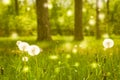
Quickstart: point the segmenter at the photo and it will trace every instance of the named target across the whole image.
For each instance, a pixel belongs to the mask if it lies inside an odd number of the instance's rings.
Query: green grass
[[[60,40],[54,36],[55,41],[47,42],[46,41],[42,42],[37,42],[35,41],[35,37],[25,37],[19,38],[14,40],[10,38],[0,38],[0,69],[0,80],[119,80],[120,78],[120,48],[119,50],[120,46],[119,39],[113,39],[115,43],[114,47],[110,49],[104,50],[102,43],[103,39],[99,40],[95,40],[94,38],[90,37],[86,37],[84,41],[80,42],[73,42],[72,39],[74,38],[70,37],[62,37],[61,39],[59,35]],[[35,44],[42,48],[44,50],[37,56],[30,56],[26,53],[21,52],[17,47],[16,42],[18,40],[20,40],[28,42],[30,44]],[[28,63],[27,61],[26,65],[22,60],[22,57],[25,55],[29,57]],[[24,72],[23,69],[25,68],[28,67],[28,72]],[[51,58],[56,57],[53,59]],[[36,61],[37,58],[37,63]]]

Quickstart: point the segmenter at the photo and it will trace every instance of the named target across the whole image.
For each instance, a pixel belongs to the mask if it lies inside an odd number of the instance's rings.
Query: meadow
[[[56,36],[52,37],[56,40],[48,42],[46,41],[40,42],[36,42],[35,39],[35,37],[25,37],[16,39],[6,38],[0,38],[0,80],[119,80],[120,78],[120,42],[119,38],[113,38],[114,42],[114,46],[111,48],[105,49],[103,46],[103,40],[105,39],[97,40],[93,39],[95,38],[90,37],[86,37],[84,41],[78,42],[72,41],[72,37],[67,38],[65,37],[61,38],[60,36],[54,37]],[[27,52],[20,51],[15,43],[19,40],[29,43],[30,45],[33,44],[37,45],[42,49],[42,53],[41,51],[40,54],[34,56],[30,56]],[[26,60],[23,60],[23,57],[28,57],[24,59]]]

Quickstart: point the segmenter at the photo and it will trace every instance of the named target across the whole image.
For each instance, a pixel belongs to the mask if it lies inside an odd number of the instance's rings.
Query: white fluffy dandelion
[[[17,41],[16,44],[18,47],[22,41]]]
[[[29,46],[29,44],[27,42],[17,41],[17,43],[16,43],[19,49],[19,50],[23,51],[27,51],[27,50]]]
[[[28,47],[28,54],[32,56],[38,55],[42,50],[36,45],[32,45]]]
[[[104,39],[103,44],[104,48],[110,48],[114,46],[114,41],[111,39]]]

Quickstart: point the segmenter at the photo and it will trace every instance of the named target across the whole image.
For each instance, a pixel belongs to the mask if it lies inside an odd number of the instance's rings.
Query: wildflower
[[[27,51],[27,50],[29,46],[29,44],[27,42],[17,41],[17,43],[16,43],[19,49],[19,50],[23,51]]]
[[[106,48],[110,48],[114,46],[114,41],[111,39],[105,39],[103,42],[103,46]]]
[[[28,47],[28,54],[32,56],[38,55],[42,50],[36,45],[32,45]]]

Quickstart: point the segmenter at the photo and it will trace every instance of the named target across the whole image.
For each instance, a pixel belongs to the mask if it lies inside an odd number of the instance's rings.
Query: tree
[[[99,25],[99,0],[96,0],[96,39],[100,39],[101,37]]]
[[[105,18],[106,22],[105,20],[106,24],[106,33],[110,34],[108,33],[110,33],[109,30],[109,18],[110,20],[109,15],[110,17],[109,12],[110,12],[109,9],[109,2],[111,1],[107,0],[106,3],[106,20]]]
[[[18,0],[15,0],[15,14],[18,15],[19,15],[19,7]]]
[[[38,41],[47,40],[51,40],[50,28],[49,17],[48,10],[48,6],[47,2],[48,4],[47,0],[36,0],[36,4],[37,18],[37,39]]]
[[[82,21],[82,4],[83,4],[82,0],[75,0],[75,19],[74,32],[74,39],[77,40],[83,40],[84,39],[83,34]]]

